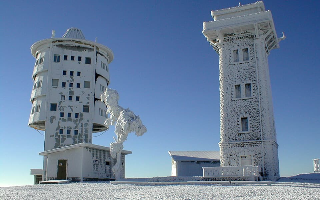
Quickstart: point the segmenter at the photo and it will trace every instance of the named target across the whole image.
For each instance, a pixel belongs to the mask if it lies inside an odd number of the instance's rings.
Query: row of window
[[[57,111],[57,103],[50,103],[50,111]],[[88,114],[89,110],[89,105],[83,105],[83,112],[87,112]],[[61,112],[60,115],[61,117]]]
[[[36,105],[32,107],[31,115],[32,114],[34,114],[36,112],[40,112],[40,105]]]
[[[71,71],[69,72],[70,76],[74,76],[74,71]],[[65,75],[67,75],[67,71],[65,70],[63,70],[62,74]],[[77,76],[80,76],[81,74],[81,72],[77,71]]]
[[[75,96],[75,101],[80,101],[80,96]],[[65,95],[61,95],[61,99],[62,101],[66,100]],[[67,98],[71,101],[73,100],[73,96],[71,95]]]
[[[60,61],[60,55],[58,54],[54,54],[54,62],[59,63]],[[91,64],[91,57],[85,57],[85,64]],[[77,57],[78,62],[81,62],[82,61],[82,57],[80,56]],[[70,60],[73,61],[75,60],[75,56],[70,56]],[[68,55],[64,55],[64,60],[68,60]]]
[[[101,68],[107,71],[108,71],[108,67],[107,64],[101,61]]]
[[[59,79],[52,79],[52,87],[58,87],[59,81]],[[84,81],[84,88],[90,88],[90,81]],[[61,84],[62,88],[65,88],[66,86],[66,82],[62,82]],[[69,84],[69,87],[73,87],[74,85],[73,81],[72,83],[71,81]],[[76,87],[79,88],[81,87],[81,84],[80,83],[76,83]]]
[[[71,129],[67,129],[66,132],[67,135],[70,135],[71,133]],[[74,130],[73,131],[74,135],[78,135],[78,133],[79,133],[77,129],[76,129]],[[59,132],[59,134],[62,134],[60,135],[64,134],[64,129],[60,129]]]
[[[38,58],[36,61],[35,65],[42,64],[44,61],[44,57],[40,57],[42,58]]]
[[[33,89],[34,89],[38,88],[42,86],[42,80],[37,80],[39,81],[34,82]]]
[[[79,113],[74,113],[74,118],[77,118],[75,119],[79,118]],[[60,117],[65,117],[65,113],[64,112],[60,112]],[[70,118],[72,117],[72,113],[67,113],[67,117]]]
[[[251,97],[251,83],[246,83],[248,84],[244,84],[244,94],[243,96],[241,91],[243,90],[241,89],[243,86],[243,84],[241,84],[235,85],[235,98],[244,98]]]
[[[247,48],[242,49],[241,51],[238,49],[233,50],[233,62],[235,62],[248,61],[249,59],[249,49]],[[241,57],[242,57],[242,60],[238,59]],[[239,55],[240,54],[242,55]]]

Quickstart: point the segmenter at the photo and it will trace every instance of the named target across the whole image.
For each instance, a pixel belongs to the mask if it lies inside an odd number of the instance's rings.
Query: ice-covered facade
[[[257,166],[260,174],[264,179],[271,180],[276,180],[279,176],[278,147],[276,137],[269,72],[268,61],[268,56],[271,50],[279,47],[279,43],[284,37],[278,39],[275,29],[272,16],[270,11],[266,11],[263,2],[261,1],[255,3],[224,9],[213,11],[211,13],[215,21],[203,22],[203,33],[212,47],[219,55],[220,106],[220,157],[221,167]]]
[[[108,108],[103,98],[110,82],[109,71],[109,65],[113,59],[113,52],[107,47],[96,42],[86,40],[81,30],[76,28],[69,28],[61,38],[56,38],[53,30],[52,38],[42,40],[35,43],[31,46],[31,53],[36,59],[33,72],[32,77],[34,83],[31,98],[32,107],[29,119],[29,126],[36,129],[45,131],[44,151],[39,154],[44,156],[43,173],[43,180],[58,179],[86,180],[95,179],[114,179],[115,175],[111,170],[116,164],[118,169],[117,177],[121,178],[125,178],[125,155],[130,154],[132,152],[120,149],[115,159],[112,155],[112,149],[105,147],[92,144],[92,134],[94,133],[108,130],[110,125],[112,125]]]

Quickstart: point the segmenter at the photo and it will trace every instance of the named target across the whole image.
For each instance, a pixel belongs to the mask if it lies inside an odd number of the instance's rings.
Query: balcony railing
[[[251,178],[259,177],[260,175],[258,166],[236,166],[238,167],[231,166],[227,166],[225,167],[203,167],[203,177],[208,178],[219,178],[236,177],[240,177],[238,178],[245,177],[253,177]]]

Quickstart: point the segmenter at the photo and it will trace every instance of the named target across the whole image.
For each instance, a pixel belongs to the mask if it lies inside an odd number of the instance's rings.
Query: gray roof
[[[77,28],[72,27],[72,28],[67,29],[66,33],[61,37],[66,38],[82,39],[85,40],[85,38],[81,30]]]
[[[173,160],[178,161],[219,161],[220,159],[220,155],[219,151],[171,151],[167,152],[169,153]]]

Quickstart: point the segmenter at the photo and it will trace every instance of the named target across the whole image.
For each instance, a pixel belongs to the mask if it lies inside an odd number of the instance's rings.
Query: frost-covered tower
[[[98,43],[86,40],[81,30],[74,28],[69,28],[62,38],[55,38],[53,30],[52,38],[39,41],[35,43],[31,46],[31,53],[36,59],[32,76],[34,83],[31,96],[32,108],[29,120],[29,126],[33,128],[45,131],[45,138],[44,151],[68,145],[80,143],[92,143],[92,133],[103,131],[108,129],[107,121],[106,106],[102,101],[100,97],[110,83],[109,76],[108,65],[113,59],[113,52],[107,47]]]
[[[219,10],[211,12],[214,21],[204,22],[203,27],[203,33],[214,49],[219,55],[220,107],[220,157],[221,167],[230,166],[242,166],[249,165],[258,166],[263,179],[276,180],[279,176],[278,149],[274,120],[271,89],[268,65],[268,56],[271,50],[279,47],[279,43],[282,38],[277,37],[271,13],[270,11],[266,11],[263,2],[261,1],[256,3]]]

